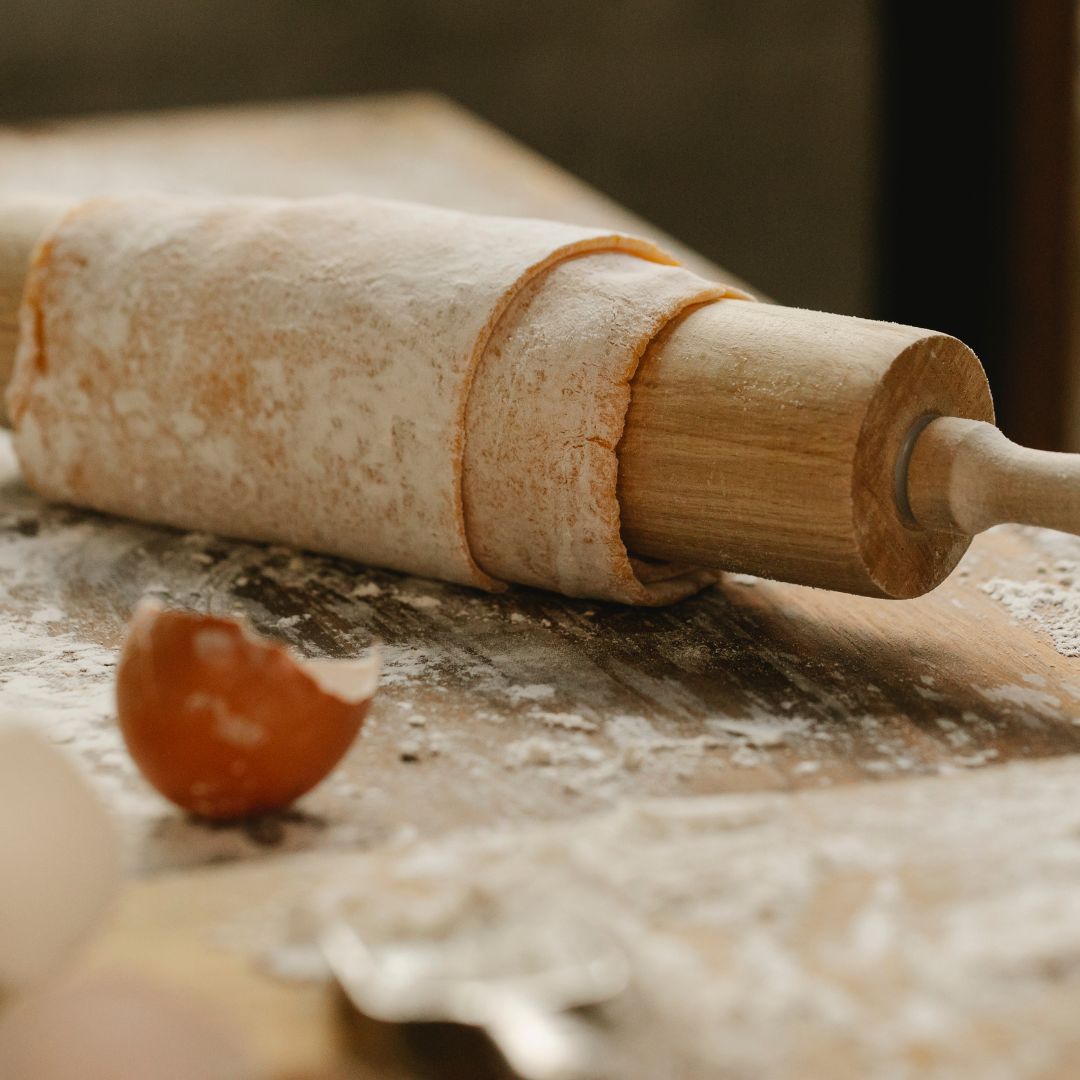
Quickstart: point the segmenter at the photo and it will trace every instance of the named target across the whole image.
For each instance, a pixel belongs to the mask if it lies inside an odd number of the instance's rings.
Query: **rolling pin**
[[[736,299],[691,304],[650,340],[633,377],[622,436],[617,445],[617,494],[622,540],[645,567],[655,562],[739,572],[876,597],[910,598],[931,590],[952,571],[975,534],[998,523],[1017,522],[1080,533],[1080,456],[1037,451],[1014,445],[995,427],[992,401],[983,369],[971,349],[948,335],[906,326]],[[39,238],[65,210],[66,202],[28,197],[0,202],[0,382],[8,383],[14,351],[18,304],[32,253]]]

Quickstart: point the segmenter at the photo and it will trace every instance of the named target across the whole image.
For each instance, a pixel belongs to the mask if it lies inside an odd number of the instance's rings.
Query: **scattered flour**
[[[56,599],[55,569],[57,561],[74,555],[91,534],[92,525],[74,525],[49,537],[47,545],[32,530],[26,536],[19,527],[24,519],[17,514],[0,522],[0,602],[5,614],[0,626],[0,719],[32,725],[54,743],[65,746],[107,801],[118,813],[144,817],[160,805],[142,784],[124,746],[113,717],[113,686],[116,652],[86,639],[68,621]]]
[[[530,718],[534,718],[547,727],[569,731],[592,732],[598,730],[598,725],[594,721],[586,719],[582,714],[574,712],[555,712],[538,709],[532,711],[528,714]]]
[[[744,741],[746,745],[756,748],[776,747],[789,742],[793,736],[805,735],[812,726],[809,721],[797,717],[789,716],[779,718],[766,714],[747,720],[740,720],[724,718],[711,721],[710,728],[737,736]]]
[[[535,702],[548,700],[555,696],[555,687],[547,684],[527,684],[529,685],[509,686],[506,692],[510,700],[515,703],[525,701]]]
[[[442,602],[436,597],[431,595],[407,593],[399,592],[396,597],[398,601],[417,610],[424,611],[431,611],[442,607]]]
[[[1039,713],[1048,713],[1055,716],[1061,715],[1062,701],[1058,696],[1027,686],[1005,684],[992,687],[976,687],[977,692],[991,702],[1012,704]]]
[[[41,624],[60,623],[66,621],[66,615],[62,610],[54,605],[46,605],[33,612],[30,619],[35,623]]]
[[[377,584],[373,582],[364,582],[355,586],[351,591],[350,595],[357,598],[375,598],[380,597],[383,593],[382,588]]]
[[[866,777],[969,767],[987,760],[1004,723],[1026,723],[1029,713],[1059,719],[1054,699],[1069,693],[1066,683],[985,689],[986,714],[951,715],[948,684],[929,674],[919,679],[910,696],[934,702],[917,737],[888,712],[896,686],[866,686],[862,700],[848,694],[842,674],[810,669],[792,645],[753,652],[787,682],[777,700],[761,692],[734,667],[746,653],[738,641],[704,634],[699,624],[651,626],[646,614],[643,634],[620,638],[604,626],[607,610],[574,608],[553,622],[550,607],[530,596],[494,598],[369,570],[279,547],[234,543],[203,533],[181,534],[41,504],[16,479],[7,439],[0,433],[0,604],[9,615],[0,630],[0,709],[18,712],[77,757],[133,838],[142,868],[193,864],[248,855],[279,843],[282,849],[380,843],[401,823],[398,786],[430,783],[422,764],[438,755],[440,775],[478,821],[546,814],[559,807],[596,808],[646,793],[709,792],[760,784],[824,786],[859,769]],[[164,804],[136,774],[116,729],[112,699],[116,652],[127,611],[143,593],[216,613],[243,613],[259,630],[287,635],[303,651],[334,654],[381,639],[384,667],[379,696],[354,754],[290,816],[249,832],[198,826]],[[1047,557],[1053,587],[1063,592],[1075,548]],[[241,742],[256,734],[225,719],[226,728]],[[882,707],[868,711],[866,695],[881,697]],[[210,639],[201,646],[209,657],[218,646]],[[953,727],[933,725],[939,712]],[[437,814],[423,828],[438,831]],[[821,705],[834,692],[835,710]],[[558,793],[581,795],[570,804]]]
[[[506,752],[506,762],[510,767],[535,766],[548,767],[569,765],[580,766],[594,766],[604,761],[605,755],[601,749],[587,743],[576,743],[548,737],[533,736],[510,745]]]
[[[1004,606],[1015,619],[1030,623],[1048,634],[1058,652],[1067,657],[1080,657],[1080,542],[1063,534],[1044,533],[1038,538],[1043,546],[1049,546],[1051,559],[1039,567],[1040,573],[1029,580],[1020,581],[999,577],[992,578],[978,587]],[[1057,552],[1069,552],[1068,556],[1052,557]]]
[[[435,841],[411,842],[303,875],[308,887],[245,920],[237,947],[258,952],[280,973],[299,978],[324,978],[310,941],[327,919],[345,919],[375,951],[407,948],[413,960],[477,977],[522,963],[543,967],[543,943],[559,937],[534,930],[559,925],[623,951],[633,974],[627,989],[600,1009],[597,1033],[604,1043],[599,1078],[751,1076],[879,1076],[1036,1077],[1071,1074],[1068,1055],[1075,1047],[1075,982],[1080,943],[1080,811],[1075,800],[1078,765],[1065,760],[909,783],[805,792],[792,797],[756,795],[629,802],[612,811],[567,823],[467,832]],[[548,749],[532,741],[519,752],[546,767]],[[478,934],[487,942],[505,942],[506,952],[474,949]]]

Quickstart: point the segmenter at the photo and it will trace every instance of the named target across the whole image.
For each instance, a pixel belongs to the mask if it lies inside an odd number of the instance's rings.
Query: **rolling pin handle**
[[[1005,522],[1033,525],[1080,534],[1080,455],[1033,450],[1013,443],[993,424],[954,417],[937,417],[917,431],[907,464],[906,487],[897,493],[901,512],[907,507],[914,521],[924,529],[973,535]]]

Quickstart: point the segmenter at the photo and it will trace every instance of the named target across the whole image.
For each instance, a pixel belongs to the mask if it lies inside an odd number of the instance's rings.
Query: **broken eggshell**
[[[121,654],[117,675],[118,720],[127,747],[146,779],[167,799],[198,816],[228,820],[283,808],[318,784],[343,757],[361,728],[377,686],[379,662],[375,652],[360,660],[305,660],[283,645],[255,635],[244,623],[231,618],[167,609],[154,600],[143,600],[135,610]]]
[[[101,922],[117,890],[120,874],[118,841],[104,807],[64,753],[27,728],[0,721],[0,997],[38,982],[61,967],[74,947]]]

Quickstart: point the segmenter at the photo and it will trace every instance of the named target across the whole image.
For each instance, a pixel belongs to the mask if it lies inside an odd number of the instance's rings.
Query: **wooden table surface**
[[[1013,818],[992,809],[1001,792],[1030,791],[1050,826],[1072,812],[1080,746],[1080,540],[1009,526],[979,537],[954,576],[928,597],[906,602],[878,602],[736,576],[678,607],[642,612],[524,590],[492,596],[306,554],[155,528],[43,503],[24,487],[6,442],[0,455],[0,609],[5,619],[0,709],[21,714],[75,754],[108,800],[123,831],[131,879],[113,923],[87,955],[85,964],[133,966],[200,992],[243,1030],[268,1068],[283,1069],[333,1063],[344,1046],[326,986],[284,983],[259,973],[245,955],[214,942],[214,928],[236,917],[253,898],[289,893],[310,867],[469,827],[576,821],[629,799],[779,793],[782,816],[818,815],[824,835],[879,819],[882,804],[914,816],[912,829],[933,830],[935,817],[980,799],[1003,833]],[[492,212],[545,216],[659,234],[621,208],[441,98],[412,96],[82,121],[0,131],[0,193],[33,190],[75,194],[136,188],[302,194],[355,190]],[[114,729],[110,691],[115,652],[132,605],[145,593],[204,610],[243,613],[260,629],[315,655],[350,656],[377,639],[383,643],[387,673],[368,728],[338,772],[291,813],[244,828],[209,827],[186,819],[156,799],[133,772]],[[1076,1007],[1080,980],[1070,970],[1046,981],[1042,1011],[1000,1047],[1003,1061],[1021,1060],[1031,1038],[1046,1051],[1037,1069],[1002,1075],[1066,1075],[1078,1048],[1049,1017]],[[977,875],[1002,854],[992,843],[967,843],[962,829],[948,840],[955,861]],[[1046,906],[1067,904],[1080,880],[1079,843],[1068,870],[1038,880]],[[928,873],[915,846],[890,834],[881,841],[917,876]],[[737,280],[662,236],[703,273]],[[941,886],[934,908],[945,919],[961,894]]]

